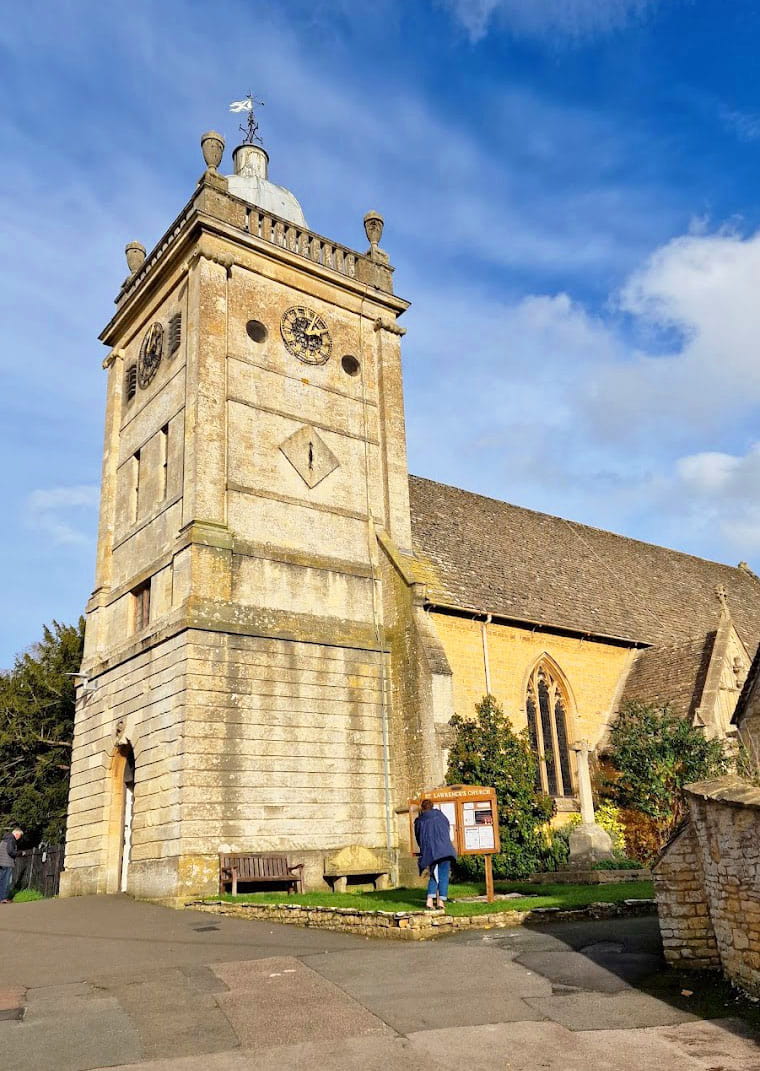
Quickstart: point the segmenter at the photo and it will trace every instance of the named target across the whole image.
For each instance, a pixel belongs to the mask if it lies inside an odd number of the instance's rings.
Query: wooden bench
[[[226,885],[231,885],[232,896],[237,895],[238,882],[255,884],[276,883],[288,883],[288,895],[295,889],[299,892],[303,891],[302,874],[304,863],[289,865],[287,855],[242,853],[220,853],[220,893],[224,893]]]

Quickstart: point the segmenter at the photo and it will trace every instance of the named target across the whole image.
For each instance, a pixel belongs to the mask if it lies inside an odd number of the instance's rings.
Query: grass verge
[[[596,902],[614,903],[629,899],[648,899],[654,896],[653,885],[649,880],[606,885],[534,885],[522,882],[496,882],[495,886],[496,893],[522,893],[519,898],[491,903],[451,902],[447,904],[447,914],[454,916],[471,916],[504,911],[522,911],[548,907],[566,909],[580,908]],[[220,898],[226,902],[284,904],[401,912],[423,910],[425,901],[425,889],[403,888],[370,892],[338,893],[320,892],[288,895],[285,891],[241,894],[234,898],[228,893]],[[457,902],[463,897],[484,895],[484,885],[476,883],[458,883],[450,886],[450,897]]]

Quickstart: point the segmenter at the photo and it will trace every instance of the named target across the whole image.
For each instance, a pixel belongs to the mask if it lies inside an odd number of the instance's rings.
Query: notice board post
[[[414,822],[420,811],[422,800],[428,799],[445,814],[449,821],[451,840],[458,856],[481,855],[485,856],[486,899],[491,903],[494,899],[492,855],[500,851],[498,812],[495,788],[469,785],[453,785],[433,789],[409,800],[410,844],[415,845]]]

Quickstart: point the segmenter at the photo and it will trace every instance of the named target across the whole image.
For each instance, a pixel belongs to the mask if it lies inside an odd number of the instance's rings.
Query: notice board
[[[410,843],[416,855],[418,848],[414,834],[414,822],[420,811],[421,804],[424,799],[430,799],[434,807],[442,811],[449,820],[451,839],[458,855],[494,854],[500,851],[498,812],[495,789],[481,786],[455,785],[430,790],[409,801],[410,833]]]

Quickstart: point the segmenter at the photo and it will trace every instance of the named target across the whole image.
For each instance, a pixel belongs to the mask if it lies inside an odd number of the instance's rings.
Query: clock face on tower
[[[138,375],[139,383],[142,388],[146,388],[155,375],[163,355],[164,328],[160,322],[154,322],[149,328],[145,335],[141,346],[138,363]]]
[[[307,364],[318,365],[326,363],[331,355],[332,343],[328,329],[323,319],[314,311],[305,307],[290,307],[283,315],[281,321],[281,333],[286,346],[290,353]]]

